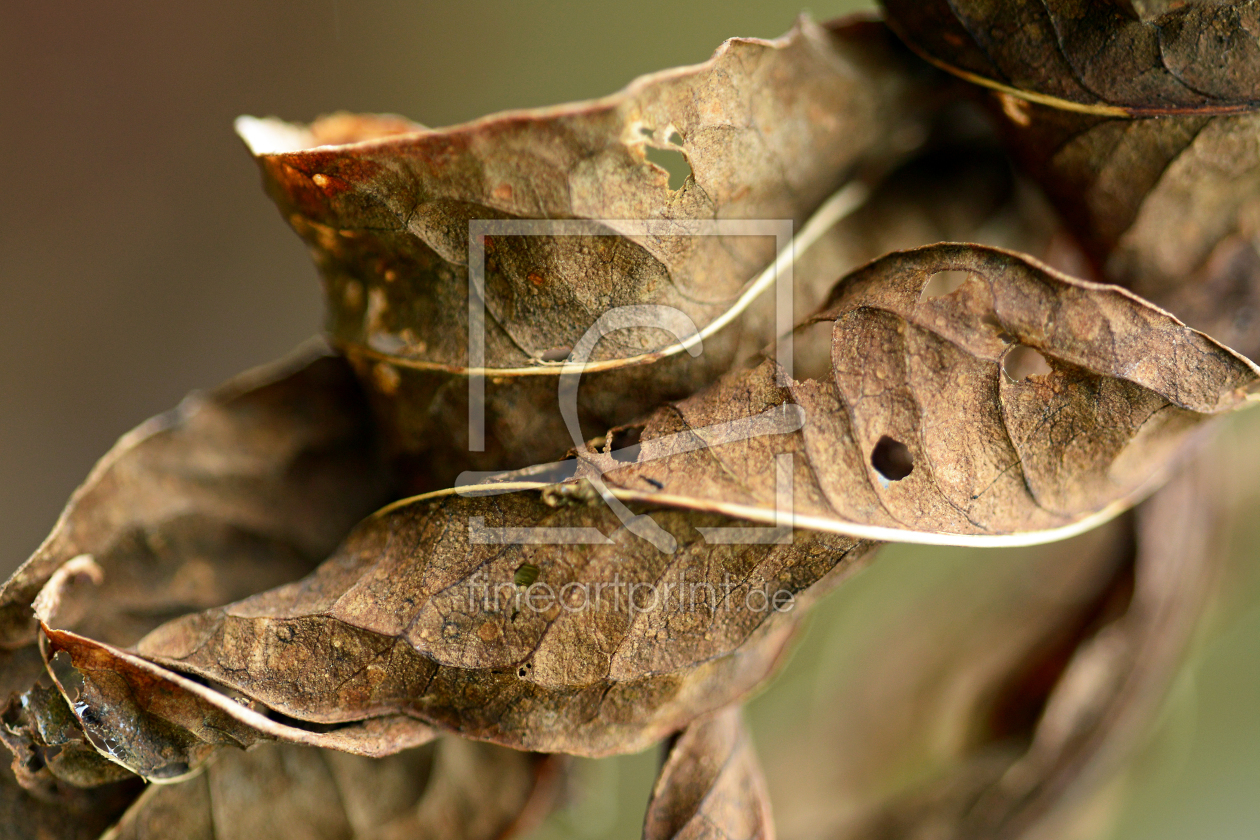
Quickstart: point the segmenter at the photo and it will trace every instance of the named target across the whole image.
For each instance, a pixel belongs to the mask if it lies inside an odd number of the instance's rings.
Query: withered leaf
[[[1066,220],[1092,254],[1101,277],[1122,284],[1252,358],[1260,357],[1260,257],[1254,243],[1260,224],[1260,154],[1253,139],[1260,128],[1260,115],[1190,116],[1136,120],[1108,119],[1031,105],[1001,116],[1009,142],[1021,164],[1042,184]]]
[[[389,477],[379,457],[366,403],[345,361],[314,345],[283,362],[242,375],[209,394],[189,396],[179,407],[132,430],[104,457],[71,499],[49,538],[0,589],[0,644],[10,647],[35,641],[31,603],[56,570],[78,555],[90,555],[105,572],[100,587],[71,588],[63,592],[56,624],[119,644],[129,644],[169,617],[231,601],[303,575],[331,551],[353,524],[389,497]]]
[[[55,631],[57,643],[66,647],[89,676],[85,687],[92,696],[76,695],[94,717],[104,713],[115,730],[132,733],[129,739],[112,738],[113,749],[137,772],[147,775],[179,774],[205,758],[216,744],[233,743],[221,734],[232,731],[240,743],[251,743],[258,736],[248,724],[268,724],[253,717],[243,725],[230,715],[237,707],[209,688],[193,687],[219,703],[208,706],[195,696],[161,709],[155,716],[164,723],[158,726],[136,702],[136,696],[145,697],[162,681],[149,673],[137,673],[132,662],[90,639]],[[970,151],[958,159],[966,162],[961,168],[942,166],[943,157],[928,159],[907,170],[878,191],[869,206],[854,216],[853,222],[829,231],[825,246],[835,251],[831,264],[853,264],[875,255],[884,247],[922,242],[950,235],[988,235],[979,229],[1002,212],[1009,189],[1006,176]],[[272,737],[309,738],[314,735],[270,722],[267,730]],[[320,738],[342,737],[344,748],[364,750],[364,742],[343,730],[319,734]],[[366,723],[394,733],[411,731],[405,720],[384,724],[381,718]],[[109,672],[117,670],[145,689],[120,691],[119,678]],[[375,741],[379,750],[400,743],[387,737]],[[1036,237],[1026,234],[1015,242],[1029,247]],[[173,740],[185,745],[171,754],[169,746]],[[523,563],[512,578],[519,581],[522,568],[536,568]],[[156,739],[146,737],[154,725],[160,731]],[[204,717],[219,723],[206,728],[200,720]],[[976,190],[977,183],[993,184],[988,190]]]
[[[224,751],[199,775],[175,785],[151,785],[102,840],[165,840],[169,838],[228,840],[281,837],[292,840],[402,840],[419,837],[458,840],[496,840],[520,833],[547,811],[556,792],[561,763],[559,758],[521,753],[489,745],[449,738],[378,760],[322,749],[285,745],[265,745],[246,752]]]
[[[1021,68],[989,81],[968,74],[972,81],[1008,89],[998,95],[994,107],[1015,156],[1042,185],[1094,259],[1098,278],[1120,283],[1251,358],[1260,357],[1260,257],[1253,243],[1260,221],[1260,158],[1253,140],[1257,130],[1254,89],[1260,81],[1260,51],[1255,30],[1260,4],[1240,3],[1140,4],[1127,17],[1103,3],[953,3],[957,15],[943,11],[944,3],[887,3],[892,24],[938,64],[972,66],[971,48],[981,48],[998,66],[1013,62]],[[1080,106],[1091,98],[1063,93],[1084,84],[1109,103],[1111,87],[1097,87],[1078,65],[1096,70],[1099,77],[1128,91],[1121,110]],[[1163,81],[1175,81],[1193,94],[1160,119],[1125,119],[1169,112],[1170,96]],[[1116,61],[1146,68],[1142,73],[1124,73]],[[959,41],[957,26],[964,26],[976,40]],[[1018,25],[1020,37],[1002,34]],[[927,27],[929,18],[946,28]]]
[[[60,799],[66,785],[82,788],[91,788],[132,777],[130,772],[105,758],[93,747],[61,693],[56,688],[47,688],[39,681],[24,693],[11,698],[0,729],[0,737],[14,754],[13,773],[20,784],[29,790],[39,791],[47,799]]]
[[[649,803],[644,826],[644,840],[771,840],[775,836],[766,785],[739,708],[733,707],[693,723],[672,742]]]
[[[458,499],[400,507],[366,521],[339,551],[310,578],[219,610],[174,621],[141,640],[138,651],[161,666],[195,674],[240,692],[291,718],[331,725],[400,712],[462,735],[525,749],[595,755],[639,751],[702,714],[739,699],[768,676],[792,632],[798,610],[860,564],[872,546],[839,535],[800,533],[791,544],[709,546],[696,527],[725,525],[724,517],[672,510],[655,517],[683,546],[671,556],[626,531],[595,545],[506,545],[476,541],[481,528],[617,529],[618,519],[604,507],[549,507],[531,492],[497,499]],[[529,590],[512,583],[517,569],[528,562],[541,572]]]
[[[49,666],[58,677],[58,687],[68,700],[85,735],[101,754],[147,780],[174,781],[195,771],[222,746],[245,748],[270,739],[340,750],[370,757],[386,755],[429,742],[435,733],[419,721],[400,715],[385,715],[341,727],[302,726],[275,719],[230,695],[168,672],[131,653],[69,632],[43,627],[53,659]],[[55,657],[60,651],[68,655],[70,662],[62,664]]]
[[[1253,401],[1259,370],[1251,362],[1120,288],[1070,278],[1017,254],[976,246],[943,244],[887,256],[844,279],[813,323],[829,325],[832,370],[826,378],[785,381],[773,362],[727,376],[710,390],[655,413],[634,429],[637,444],[616,453],[613,434],[604,452],[578,451],[577,475],[607,482],[622,499],[715,511],[756,521],[818,528],[870,539],[981,545],[1028,544],[1079,531],[1131,504],[1150,488],[1188,433],[1207,418]],[[969,279],[953,292],[933,298],[924,293],[932,277],[949,270]],[[1046,371],[1024,375],[1020,365],[1043,361]],[[791,513],[776,498],[790,493]]]
[[[868,180],[921,141],[918,66],[878,22],[818,25],[804,18],[792,33],[777,41],[732,39],[706,63],[642,77],[620,93],[591,102],[501,114],[449,129],[429,130],[391,118],[341,115],[306,127],[244,117],[238,127],[256,155],[269,192],[295,230],[308,242],[324,277],[330,337],[356,364],[398,449],[426,462],[432,487],[448,486],[466,460],[482,468],[517,468],[574,445],[554,404],[560,363],[604,313],[619,306],[673,306],[701,330],[719,327],[749,304],[750,284],[776,256],[775,224],[801,223],[834,191],[857,176]],[[610,368],[591,375],[580,402],[582,423],[603,429],[696,390],[773,338],[772,309],[764,299],[734,325],[706,337],[700,357],[652,355],[682,338],[652,325],[615,331],[598,344],[591,359]],[[470,222],[526,220],[533,236],[493,227],[472,240],[484,265],[484,327],[470,308]],[[469,439],[469,372],[484,372],[486,440]],[[833,266],[815,278],[795,277],[802,298],[819,299],[836,277]],[[691,173],[677,189],[653,159],[661,153],[684,159]]]
[[[84,786],[115,780],[127,770],[152,779],[184,775],[221,744],[246,745],[262,737],[335,744],[367,753],[390,751],[428,739],[432,733],[414,721],[380,721],[351,733],[312,733],[273,722],[201,686],[228,711],[179,695],[189,729],[163,725],[132,726],[136,689],[154,681],[126,680],[113,671],[130,667],[107,642],[129,644],[170,617],[224,603],[302,576],[322,560],[357,520],[390,496],[392,481],[380,455],[363,394],[347,363],[316,344],[277,364],[245,374],[208,395],[197,395],[124,437],[75,494],[51,536],[2,588],[0,620],[10,650],[0,662],[7,744],[14,753],[18,781],[33,790],[60,795],[66,784]],[[50,683],[31,633],[32,602],[43,610],[50,640],[60,638],[99,679],[79,685],[80,677],[64,672],[62,704],[49,697]],[[98,585],[74,585],[72,571],[94,569]],[[160,684],[153,702],[170,703]],[[250,713],[263,730],[237,719]]]
[[[14,840],[58,838],[92,840],[124,810],[139,791],[140,779],[118,780],[126,772],[98,754],[88,743],[61,695],[49,688],[42,659],[33,645],[0,652],[0,697],[7,701],[0,708],[0,739],[12,754],[12,762],[0,761],[0,824]]]
[[[1116,116],[1159,116],[1188,112],[1234,113],[1251,110],[1260,103],[1260,5],[1251,0],[1178,4],[1140,3],[1140,13],[1127,1],[1093,2],[1077,0],[882,0],[889,24],[913,48],[934,64],[974,82],[1060,108]]]
[[[344,547],[309,578],[227,607],[173,621],[143,639],[137,650],[160,666],[194,674],[241,693],[291,718],[328,725],[402,713],[472,737],[530,749],[598,754],[636,749],[741,696],[767,676],[791,628],[791,614],[770,608],[773,595],[809,600],[868,553],[871,545],[844,535],[959,544],[1020,544],[1062,537],[1092,525],[1135,501],[1156,480],[1187,434],[1207,417],[1245,404],[1257,374],[1252,364],[1121,289],[1067,278],[1015,254],[974,246],[938,245],[886,257],[844,281],[815,321],[831,323],[833,377],[778,385],[772,362],[732,374],[712,389],[650,417],[633,445],[620,447],[615,429],[603,452],[582,451],[573,466],[592,484],[606,481],[613,496],[658,510],[623,521],[578,479],[537,494],[422,497],[390,506],[361,525]],[[1018,343],[1049,357],[1052,371],[1015,382],[1008,358]],[[920,298],[931,275],[944,270],[964,271],[975,278],[947,296]],[[781,526],[754,532],[731,527],[729,518]],[[513,582],[526,565],[538,571],[529,591]],[[793,510],[781,509],[783,488],[791,488]],[[519,487],[491,483],[472,493]],[[790,523],[819,529],[790,535]]]

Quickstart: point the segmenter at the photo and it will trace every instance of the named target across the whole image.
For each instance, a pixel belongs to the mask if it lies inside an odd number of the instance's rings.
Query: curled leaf
[[[431,741],[434,732],[418,721],[406,717],[382,715],[361,723],[338,727],[307,727],[279,721],[235,697],[164,670],[131,653],[69,632],[43,627],[51,657],[50,669],[91,744],[103,755],[137,775],[152,781],[176,781],[194,772],[221,747],[248,748],[262,741],[276,739],[293,743],[337,749],[371,757],[387,755]],[[55,655],[63,651],[70,660],[60,667]]]
[[[174,779],[197,767],[219,744],[248,745],[261,738],[306,739],[315,735],[276,723],[212,691],[222,708],[180,695],[185,705],[170,702],[171,689],[140,670],[125,678],[132,663],[116,645],[129,644],[170,617],[226,602],[304,575],[331,550],[353,523],[388,497],[392,481],[379,455],[367,408],[357,381],[345,361],[314,345],[273,366],[246,374],[209,394],[190,397],[176,410],[150,421],[120,440],[75,494],[50,537],[0,590],[0,626],[11,649],[0,663],[8,746],[14,751],[19,783],[42,792],[103,783],[130,772],[150,778]],[[405,721],[406,735],[378,722],[378,729],[334,736],[359,751],[394,750],[432,737],[426,727]],[[44,623],[53,666],[64,649],[85,671],[55,667],[47,675],[30,633],[32,609]],[[60,681],[64,701],[49,696],[50,676]],[[238,719],[252,715],[263,729]],[[94,582],[75,582],[87,572]]]
[[[784,382],[771,362],[728,376],[708,391],[654,414],[636,428],[634,449],[578,452],[577,475],[600,476],[619,498],[715,512],[773,524],[823,529],[869,539],[976,545],[1029,544],[1079,532],[1122,510],[1147,493],[1189,432],[1207,418],[1248,404],[1259,370],[1247,360],[1120,288],[1072,279],[1013,253],[966,245],[937,245],[882,258],[844,280],[812,323],[830,325],[831,373],[824,378]],[[946,271],[967,279],[951,294],[931,298],[924,293],[932,278]]]
[[[1155,482],[1188,433],[1206,418],[1244,405],[1258,374],[1252,364],[1122,290],[1067,278],[1015,254],[975,246],[939,245],[887,257],[847,278],[815,321],[831,324],[831,378],[778,384],[772,362],[731,375],[709,391],[650,416],[641,429],[612,430],[602,452],[584,451],[557,466],[580,477],[536,495],[509,481],[464,488],[471,498],[423,497],[391,505],[363,524],[343,548],[309,578],[228,607],[175,621],[146,636],[138,650],[158,665],[210,679],[289,717],[327,726],[401,713],[465,735],[529,749],[597,754],[634,750],[751,690],[771,669],[793,623],[780,604],[812,599],[870,550],[859,538],[985,545],[1028,544],[1077,533],[1129,506]],[[930,276],[944,270],[967,272],[973,279],[946,296],[921,298]],[[1052,370],[1023,379],[1011,357],[1017,345],[1046,355]],[[515,582],[526,567],[539,573],[528,589]],[[775,526],[738,528],[738,520]]]
[[[887,3],[891,24],[932,61],[953,68],[978,66],[973,47],[1007,71],[981,78],[966,70],[964,77],[1001,90],[994,102],[1008,143],[1025,169],[1042,185],[1093,259],[1097,276],[1119,283],[1250,357],[1260,356],[1260,260],[1254,245],[1260,212],[1260,160],[1255,143],[1260,67],[1256,23],[1260,7],[1253,2],[1191,3],[1137,3],[1126,13],[1102,3],[955,3],[948,13],[942,3]],[[1095,100],[1124,107],[1086,105]]]
[[[643,325],[610,333],[589,358],[604,367],[585,388],[580,411],[586,424],[604,428],[698,389],[773,337],[773,312],[766,299],[744,312],[769,284],[755,282],[798,226],[832,193],[859,174],[869,177],[921,142],[920,118],[907,107],[920,93],[912,63],[878,22],[820,26],[804,18],[781,40],[731,39],[706,63],[645,76],[620,93],[591,102],[501,114],[449,129],[430,130],[392,118],[339,116],[304,127],[246,117],[237,125],[258,159],[269,192],[290,224],[310,245],[324,277],[330,337],[357,366],[398,449],[433,463],[435,486],[446,486],[459,470],[451,452],[482,467],[519,467],[573,443],[554,406],[562,362],[604,313],[625,306],[669,306],[704,334],[703,355],[694,360],[677,345],[686,336]],[[803,298],[824,293],[833,275],[795,279]],[[671,155],[691,173],[678,185],[652,160]],[[469,411],[484,391],[485,440],[469,430]],[[843,214],[861,191],[856,185],[823,215]],[[430,428],[448,429],[452,440],[434,440]]]
[[[1158,116],[1188,112],[1234,113],[1252,110],[1260,101],[1260,7],[1252,0],[1174,4],[1140,3],[1141,15],[1127,2],[1089,2],[1074,0],[882,0],[888,22],[908,44],[933,63],[968,80],[1062,109],[1115,116]]]
[[[13,774],[23,787],[38,792],[46,799],[58,799],[67,785],[79,788],[93,788],[132,777],[128,771],[104,757],[93,747],[59,690],[36,683],[22,695],[13,697],[5,712],[0,737],[14,755]]]
[[[360,723],[333,725],[291,725],[266,718],[211,687],[183,682],[174,674],[86,636],[53,628],[49,630],[56,649],[64,650],[81,669],[78,677],[69,677],[69,694],[86,718],[84,725],[136,772],[152,778],[175,778],[200,764],[217,746],[254,743],[259,737],[272,737],[378,754],[401,748],[427,732],[402,716],[371,717]],[[999,210],[1010,189],[1004,175],[973,156],[957,171],[936,159],[908,169],[879,191],[869,207],[854,217],[854,224],[828,232],[828,247],[841,250],[838,263],[859,261],[876,252],[877,242],[913,244],[946,234],[969,235]],[[766,614],[744,609],[724,616],[725,628],[716,642],[694,636],[705,624],[693,614],[672,619],[681,651],[646,642],[656,619],[670,613],[656,608],[637,618],[637,628],[626,637],[643,655],[656,657],[643,667],[689,668],[713,652],[725,656],[747,642]],[[824,554],[820,562],[797,568],[787,578],[762,562],[770,577],[734,589],[734,599],[757,593],[797,595],[837,562]],[[672,569],[701,590],[690,612],[704,608],[707,586],[726,595],[724,573],[746,575],[746,562],[729,558],[696,574],[688,564],[673,564]],[[737,683],[721,690],[735,697],[772,664],[784,634],[774,633],[752,646],[764,654],[740,653]],[[509,578],[516,587],[529,587],[547,567],[522,561]],[[973,176],[993,185],[989,191],[958,190],[960,182],[974,185]],[[59,594],[86,599],[94,591],[70,589]],[[688,706],[677,704],[668,712],[684,720]],[[542,582],[558,586],[553,565]],[[620,750],[615,736],[598,749]],[[665,715],[653,725],[667,732],[670,719]],[[620,571],[611,565],[612,581],[596,581],[594,585],[615,583]],[[704,693],[695,687],[690,702],[694,708]],[[919,201],[925,186],[932,186],[931,200]],[[695,685],[718,679],[713,673],[702,675]],[[841,542],[836,556],[843,558],[848,542]],[[293,705],[286,700],[278,708],[292,713]],[[518,520],[530,524],[528,515]]]
[[[767,791],[757,758],[739,709],[734,707],[693,723],[672,742],[652,794],[645,819],[644,838],[649,840],[773,840],[774,831]]]
[[[723,517],[674,512],[656,516],[682,547],[672,556],[617,526],[617,517],[601,506],[547,506],[533,493],[494,499],[458,499],[396,508],[367,521],[318,572],[301,582],[219,609],[171,622],[143,639],[137,650],[162,668],[188,672],[244,694],[292,719],[337,725],[400,713],[459,734],[524,749],[592,755],[639,751],[706,712],[736,701],[765,679],[778,660],[802,608],[831,584],[860,566],[872,546],[836,535],[802,534],[789,544],[709,546],[697,526],[724,524]],[[540,527],[542,537],[608,532],[613,537],[590,544],[503,544],[483,536]],[[525,563],[539,568],[539,578],[528,589],[513,582]]]
[[[99,587],[60,587],[56,623],[102,639],[128,645],[168,617],[226,602],[303,575],[333,548],[355,522],[389,497],[389,478],[379,459],[365,402],[345,362],[315,345],[276,365],[248,373],[209,394],[190,396],[181,406],[132,430],[104,457],[74,495],[45,544],[0,588],[0,642],[9,647],[34,641],[31,604],[56,571],[76,557],[89,556],[103,572]]]

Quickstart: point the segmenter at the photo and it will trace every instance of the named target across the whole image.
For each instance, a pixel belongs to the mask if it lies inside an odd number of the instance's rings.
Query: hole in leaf
[[[690,166],[681,150],[682,140],[676,131],[670,131],[667,141],[673,148],[661,148],[649,145],[644,149],[648,161],[665,170],[669,176],[669,188],[676,191],[681,188],[692,173]]]
[[[882,436],[872,452],[871,463],[874,469],[885,479],[890,482],[898,481],[910,475],[914,466],[913,457],[908,447],[904,444],[888,436]]]
[[[971,276],[970,272],[959,270],[947,270],[934,273],[921,292],[920,299],[923,300],[945,296],[951,294],[967,282]]]
[[[1024,345],[1016,345],[1008,350],[1002,360],[1002,368],[1005,375],[1012,381],[1017,382],[1025,380],[1029,377],[1048,374],[1052,372],[1052,368],[1045,357],[1035,349]]]
[[[643,426],[629,426],[611,430],[607,436],[607,445],[606,452],[619,462],[628,463],[636,463],[640,453],[640,442]]]

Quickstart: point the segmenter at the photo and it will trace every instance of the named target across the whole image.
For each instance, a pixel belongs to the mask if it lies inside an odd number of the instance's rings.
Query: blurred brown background
[[[430,125],[450,124],[502,108],[540,105],[607,94],[642,72],[703,60],[728,35],[778,36],[790,27],[802,0],[601,3],[468,0],[459,3],[232,0],[217,3],[6,1],[0,9],[0,313],[0,572],[9,573],[47,533],[67,496],[119,434],[196,390],[282,354],[319,328],[317,278],[303,248],[262,194],[254,166],[230,128],[241,113],[305,120],[336,109],[395,112]],[[1152,777],[1125,822],[1125,838],[1260,837],[1260,806],[1253,804],[1260,781],[1260,614],[1251,612],[1205,653],[1172,725],[1177,747],[1154,756]],[[814,2],[819,20],[871,4],[859,0]],[[628,759],[632,784],[650,783],[650,760]],[[605,824],[619,836],[635,836],[635,813]]]

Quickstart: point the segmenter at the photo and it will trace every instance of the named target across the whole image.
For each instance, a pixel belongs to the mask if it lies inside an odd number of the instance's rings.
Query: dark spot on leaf
[[[533,584],[538,578],[541,570],[536,566],[529,564],[523,564],[516,569],[514,577],[514,585],[522,587],[527,587]]]
[[[992,313],[987,313],[981,319],[982,324],[992,329],[995,333],[997,338],[1005,343],[1013,343],[1014,339],[1007,331],[996,315]]]
[[[913,457],[906,445],[887,436],[883,436],[877,443],[871,455],[871,463],[874,469],[889,482],[898,481],[910,475],[914,468]]]

